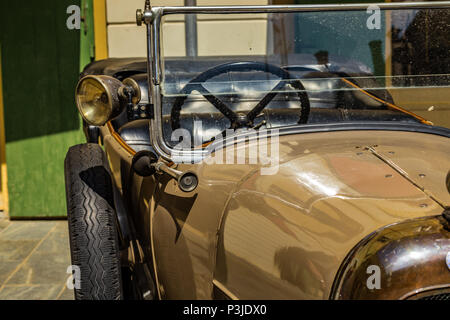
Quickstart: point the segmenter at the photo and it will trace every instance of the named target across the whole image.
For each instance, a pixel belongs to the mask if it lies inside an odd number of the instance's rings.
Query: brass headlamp
[[[119,89],[124,86],[118,79],[109,76],[99,75],[88,75],[79,80],[76,90],[76,101],[77,107],[82,117],[88,124],[96,126],[101,126],[110,120],[119,115],[123,108],[123,104],[121,104],[121,98],[119,93]]]

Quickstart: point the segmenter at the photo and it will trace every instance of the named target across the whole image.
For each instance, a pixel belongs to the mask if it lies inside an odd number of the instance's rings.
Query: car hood
[[[224,271],[217,270],[217,279],[223,283],[240,298],[258,298],[264,285],[272,286],[275,299],[301,298],[318,299],[328,298],[333,279],[343,259],[356,244],[371,233],[385,226],[409,219],[442,214],[445,206],[450,206],[450,195],[446,186],[446,177],[450,167],[450,147],[448,138],[429,134],[385,131],[358,131],[293,135],[280,137],[278,171],[273,175],[265,175],[257,168],[240,181],[239,186],[231,196],[223,221],[219,248],[218,259],[226,259],[225,264],[232,264]],[[255,280],[250,276],[246,278],[241,274],[256,274],[266,275]],[[230,273],[230,269],[239,269],[240,278]]]
[[[361,199],[370,200],[428,199],[444,207],[450,206],[450,194],[446,184],[446,179],[450,169],[450,144],[448,138],[427,134],[403,132],[340,132],[280,137],[279,158],[278,168],[272,163],[272,167],[258,170],[244,178],[236,194],[246,191],[254,191],[268,197],[299,204],[303,209],[310,211],[316,202],[329,201],[335,199],[356,200]]]

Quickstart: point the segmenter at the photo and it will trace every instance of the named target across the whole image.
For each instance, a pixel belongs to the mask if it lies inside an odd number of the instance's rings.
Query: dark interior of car
[[[178,126],[188,130],[193,135],[201,135],[201,141],[206,142],[233,124],[229,117],[224,116],[223,112],[211,103],[211,95],[232,110],[244,115],[249,113],[282,79],[276,75],[248,67],[248,64],[279,66],[280,62],[265,58],[247,57],[234,57],[231,64],[244,63],[245,67],[227,69],[222,73],[208,77],[203,76],[226,62],[230,64],[230,60],[203,58],[200,60],[174,59],[165,61],[165,76],[162,88],[163,93],[162,100],[163,133],[167,143],[171,144],[171,135],[174,129],[171,111],[179,97],[183,96],[179,114]],[[296,59],[292,58],[288,59],[292,64],[285,68],[273,67],[277,69],[288,70],[289,78],[299,81],[306,92],[308,101],[308,116],[302,125],[345,122],[380,121],[395,121],[416,123],[421,122],[413,116],[387,107],[394,102],[388,91],[384,89],[371,75],[361,73],[347,61],[330,63],[341,64],[339,71],[330,71],[328,66],[310,64],[314,61],[307,61],[308,57],[299,54]],[[254,128],[272,128],[297,125],[304,110],[295,86],[289,84],[272,96],[268,103],[256,114],[250,125]],[[110,75],[122,80],[128,77],[146,80],[146,60],[125,58],[94,62],[85,69],[82,76],[90,74],[103,74]],[[119,116],[112,121],[113,126],[125,142],[137,151],[150,149],[149,125],[148,116],[142,119],[131,119],[125,109]],[[187,92],[183,91],[191,81],[197,79],[207,90],[208,95],[200,94],[194,90]],[[195,121],[201,121],[202,130],[193,131]],[[146,105],[149,101],[141,101],[140,105]],[[179,142],[173,140],[173,145]],[[345,78],[347,83],[342,83]]]

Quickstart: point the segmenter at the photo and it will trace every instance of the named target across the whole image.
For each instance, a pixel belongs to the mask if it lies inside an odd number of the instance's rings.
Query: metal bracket
[[[174,169],[168,166],[163,162],[159,162],[154,164],[153,165],[157,172],[162,172],[167,174],[177,180],[178,185],[183,192],[189,192],[193,191],[197,188],[198,184],[198,178],[195,173],[190,171],[184,172]]]
[[[150,24],[153,22],[154,18],[151,5],[149,0],[146,0],[144,10],[138,9],[136,11],[136,22],[138,26],[141,26],[143,24],[141,23]]]

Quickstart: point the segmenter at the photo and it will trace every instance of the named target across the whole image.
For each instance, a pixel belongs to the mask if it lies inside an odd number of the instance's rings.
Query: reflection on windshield
[[[179,44],[190,40],[183,27],[184,15],[174,16],[164,19],[163,31],[164,73],[162,86],[164,133],[168,142],[175,125],[192,131],[194,121],[202,121],[209,131],[220,132],[229,128],[235,129],[244,127],[273,128],[292,125],[362,121],[393,121],[450,126],[450,9],[429,9],[424,10],[406,10],[380,11],[379,25],[369,27],[368,21],[369,15],[366,11],[338,12],[214,15],[196,15],[198,46],[196,55],[187,57],[185,48]]]

